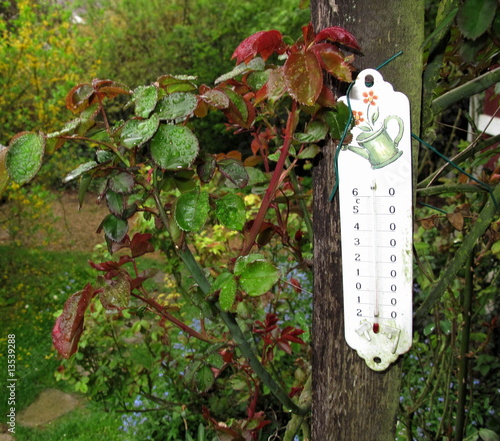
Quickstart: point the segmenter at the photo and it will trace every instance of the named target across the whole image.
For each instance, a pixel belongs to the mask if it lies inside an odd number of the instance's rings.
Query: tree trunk
[[[314,177],[314,265],[313,366],[313,408],[312,441],[394,441],[396,414],[398,408],[401,379],[401,367],[399,362],[382,373],[371,370],[355,351],[348,347],[344,338],[340,228],[338,197],[329,203],[329,195],[335,181],[333,159],[335,146],[331,143],[324,147],[323,156],[315,168]],[[341,26],[355,35],[364,53],[364,57],[358,57],[355,64],[358,69],[375,68],[400,51],[405,52],[381,70],[385,80],[391,82],[396,90],[407,94],[412,106],[412,123],[414,132],[418,132],[420,116],[422,57],[419,48],[423,40],[424,0],[328,0],[311,0],[312,21],[317,30],[329,26]]]

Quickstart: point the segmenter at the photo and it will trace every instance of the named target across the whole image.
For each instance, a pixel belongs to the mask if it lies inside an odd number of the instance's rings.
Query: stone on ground
[[[79,403],[78,399],[70,395],[56,389],[45,389],[39,396],[30,406],[18,414],[17,421],[21,425],[29,427],[34,427],[46,424],[69,412],[75,408]]]

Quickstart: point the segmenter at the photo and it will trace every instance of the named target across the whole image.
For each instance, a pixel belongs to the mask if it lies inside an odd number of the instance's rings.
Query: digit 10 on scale
[[[392,85],[384,81],[379,72],[369,69],[360,73],[350,92],[349,101],[356,123],[351,131],[352,141],[347,145],[342,146],[338,161],[343,273],[343,286],[345,337],[348,345],[357,351],[371,369],[379,371],[384,370],[412,345],[412,209],[411,138],[409,104],[405,95],[394,91]]]

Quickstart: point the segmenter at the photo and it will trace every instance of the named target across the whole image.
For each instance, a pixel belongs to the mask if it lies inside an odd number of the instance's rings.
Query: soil
[[[40,231],[35,238],[30,238],[28,246],[41,246],[46,249],[53,250],[76,250],[84,252],[92,252],[97,244],[103,243],[103,233],[97,234],[96,232],[103,219],[109,212],[104,202],[98,205],[96,195],[87,194],[81,208],[78,208],[78,194],[74,192],[62,192],[55,195],[55,200],[50,203],[53,215],[50,220],[50,226],[54,228],[55,234],[49,234],[49,244],[43,244],[47,236],[46,232]],[[2,203],[0,207],[0,229],[0,245],[7,245],[10,241],[9,233],[6,225],[9,214],[9,203]]]

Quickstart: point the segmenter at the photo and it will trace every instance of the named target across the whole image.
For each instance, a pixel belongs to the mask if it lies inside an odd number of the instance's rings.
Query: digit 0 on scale
[[[352,130],[353,140],[348,146],[343,146],[339,156],[339,187],[342,245],[345,334],[346,341],[366,362],[374,370],[384,370],[411,346],[412,334],[412,214],[411,141],[409,106],[406,96],[395,91],[375,69],[362,71],[351,89],[349,100],[356,122]]]

